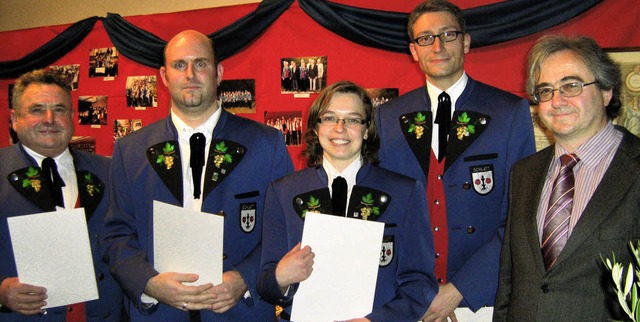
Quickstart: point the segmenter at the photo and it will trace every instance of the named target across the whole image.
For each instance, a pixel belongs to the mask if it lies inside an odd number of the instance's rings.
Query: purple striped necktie
[[[573,167],[581,160],[574,154],[565,154],[560,157],[561,165],[560,171],[554,182],[548,208],[544,221],[542,245],[541,244],[545,267],[548,271],[555,262],[560,253],[566,244],[568,239],[569,223],[573,204],[574,188],[574,180]]]

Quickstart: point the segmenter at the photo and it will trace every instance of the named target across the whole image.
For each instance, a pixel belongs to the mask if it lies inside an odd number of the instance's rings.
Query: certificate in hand
[[[299,287],[294,297],[291,317],[293,321],[332,321],[363,317],[372,312],[384,227],[384,223],[374,222],[323,214],[307,213],[305,220],[301,246],[309,245],[315,254],[313,271],[308,279],[300,283]]]
[[[12,245],[19,279],[22,283],[45,287],[48,295],[47,304],[44,308],[56,307],[98,299],[98,293],[84,208],[76,208],[67,210],[12,217],[7,218]]]
[[[154,201],[153,227],[154,235],[154,267],[160,272],[194,273],[199,275],[199,280],[189,285],[200,285],[208,283],[218,284],[222,283],[223,259],[223,245],[224,217],[219,215],[194,211],[160,202]]]

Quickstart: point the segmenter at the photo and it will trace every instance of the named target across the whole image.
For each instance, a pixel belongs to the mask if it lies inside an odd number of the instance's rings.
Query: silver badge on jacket
[[[487,165],[471,166],[470,169],[474,190],[481,195],[485,195],[489,193],[493,190],[494,186],[493,169],[493,165]]]

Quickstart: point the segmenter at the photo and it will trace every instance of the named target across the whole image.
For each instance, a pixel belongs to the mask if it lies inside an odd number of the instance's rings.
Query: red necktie
[[[543,229],[542,250],[545,267],[548,270],[555,262],[560,253],[566,244],[568,239],[569,224],[573,202],[574,190],[574,182],[573,167],[581,160],[574,154],[565,154],[560,157],[561,165],[560,171],[554,182],[551,194],[549,206],[545,216]]]

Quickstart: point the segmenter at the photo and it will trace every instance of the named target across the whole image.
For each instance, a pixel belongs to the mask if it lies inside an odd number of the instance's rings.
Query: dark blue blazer
[[[202,211],[209,213],[225,212],[224,251],[223,271],[235,270],[242,274],[252,296],[241,300],[232,308],[223,314],[217,314],[210,311],[202,311],[203,320],[212,321],[275,320],[274,307],[260,299],[255,288],[257,272],[260,260],[264,193],[268,183],[293,171],[292,163],[280,132],[265,125],[224,112],[215,127],[207,164],[203,174],[204,182]],[[153,241],[152,212],[154,200],[182,207],[182,172],[177,133],[170,116],[116,141],[112,162],[110,190],[112,194],[105,225],[105,254],[108,258],[112,272],[130,301],[128,309],[133,320],[147,320],[188,321],[189,317],[187,313],[164,304],[159,304],[148,310],[142,309],[140,297],[148,280],[159,273],[153,267]],[[253,213],[253,221],[247,221],[246,213]]]
[[[461,305],[476,310],[483,306],[493,306],[498,282],[499,259],[507,212],[508,174],[513,164],[518,160],[535,152],[533,130],[529,105],[526,100],[469,78],[468,84],[457,101],[449,138],[443,179],[446,198],[448,233],[448,257],[447,278],[465,296]],[[431,150],[431,110],[430,101],[425,85],[382,105],[376,111],[376,120],[381,140],[380,166],[406,175],[426,184]],[[492,187],[474,185],[473,172],[480,173],[492,173]],[[410,128],[419,123],[426,128],[419,140]],[[460,127],[470,133],[460,139],[457,135]],[[420,118],[419,111],[424,118],[424,123],[416,121]],[[433,237],[439,239],[437,231]]]
[[[79,199],[86,212],[92,255],[99,295],[99,299],[85,303],[87,321],[121,321],[123,309],[123,295],[118,285],[109,272],[108,266],[102,259],[99,246],[99,237],[107,207],[108,197],[106,186],[108,181],[109,159],[105,157],[77,150],[71,149],[78,181]],[[31,186],[22,187],[22,180],[27,178],[25,174],[29,167],[40,169],[34,159],[25,152],[21,144],[17,144],[0,150],[0,180],[3,180],[0,189],[0,283],[4,278],[17,276],[13,252],[9,234],[7,221],[8,217],[55,211],[55,202],[50,196],[49,187],[42,183],[38,192]],[[47,309],[47,316],[25,316],[20,314],[9,312],[4,307],[0,315],[0,321],[66,321],[66,307],[61,307]],[[87,193],[87,184],[93,185],[93,196]],[[91,183],[85,180],[86,174],[91,174]]]
[[[367,219],[385,223],[383,246],[387,251],[381,261],[378,274],[373,308],[373,312],[366,317],[373,321],[416,321],[420,319],[437,293],[438,286],[433,273],[434,264],[432,236],[428,227],[429,218],[425,200],[425,192],[422,184],[409,178],[365,163],[358,173],[350,200],[347,215],[360,211],[362,196],[371,192],[374,200],[386,200],[379,197],[386,196],[389,202],[385,204],[377,204],[381,213],[379,217],[371,216]],[[288,313],[298,285],[292,285],[287,298],[282,294],[275,278],[275,269],[281,258],[301,240],[304,222],[301,213],[312,208],[322,213],[332,213],[327,176],[322,167],[304,169],[272,183],[268,189],[265,204],[265,222],[263,228],[263,249],[260,273],[258,280],[258,290],[267,301],[287,307]],[[318,201],[314,206],[309,207],[307,203],[313,195]]]

